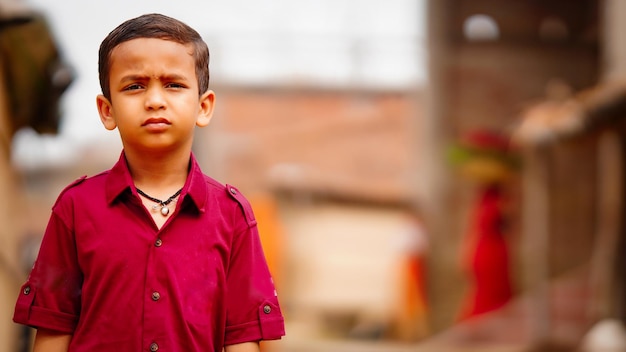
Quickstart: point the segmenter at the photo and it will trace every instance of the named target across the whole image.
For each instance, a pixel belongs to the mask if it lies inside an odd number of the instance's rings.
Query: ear
[[[103,95],[98,95],[96,99],[97,101],[97,107],[100,118],[102,123],[107,130],[111,130],[116,129],[117,125],[113,116],[113,110],[111,102]]]
[[[200,98],[200,103],[198,117],[195,124],[199,127],[203,127],[207,126],[210,122],[213,114],[215,103],[215,93],[211,90],[206,91]]]

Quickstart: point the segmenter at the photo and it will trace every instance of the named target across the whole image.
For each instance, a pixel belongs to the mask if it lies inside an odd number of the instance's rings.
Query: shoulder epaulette
[[[70,189],[76,186],[84,181],[87,177],[87,175],[83,175],[71,183],[62,190],[58,196],[53,208],[57,205],[59,201],[62,197],[64,193],[65,193]]]
[[[226,184],[226,190],[230,197],[238,202],[243,212],[249,227],[254,227],[257,223],[256,219],[255,219],[251,204],[249,202],[241,193],[238,189],[233,186]]]

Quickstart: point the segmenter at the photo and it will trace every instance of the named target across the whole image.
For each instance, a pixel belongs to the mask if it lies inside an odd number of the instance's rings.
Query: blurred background
[[[221,182],[236,185],[252,201],[267,258],[276,282],[286,320],[287,336],[281,341],[264,343],[263,351],[626,351],[625,322],[626,243],[624,175],[626,118],[626,1],[617,0],[410,0],[190,1],[110,1],[99,5],[80,0],[1,0],[0,5],[0,164],[0,351],[27,351],[33,331],[11,323],[15,298],[33,263],[53,204],[60,191],[74,179],[110,168],[122,151],[117,131],[106,131],[99,122],[94,99],[100,92],[97,77],[97,52],[102,38],[125,19],[156,11],[181,19],[199,31],[211,49],[211,86],[217,95],[217,109],[211,126],[197,131],[193,150],[205,172]]]

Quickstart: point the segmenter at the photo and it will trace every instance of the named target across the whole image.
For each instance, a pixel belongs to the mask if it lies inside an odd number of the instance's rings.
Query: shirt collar
[[[136,189],[130,173],[124,151],[122,151],[119,159],[109,172],[106,183],[106,198],[108,205],[113,202],[123,193],[128,190],[136,194]],[[193,153],[190,154],[190,166],[189,173],[181,194],[181,200],[188,196],[191,201],[200,212],[204,212],[207,201],[208,193],[208,188],[201,169]]]
[[[208,195],[208,186],[203,173],[193,153],[190,154],[190,167],[188,176],[182,192],[182,197],[188,195],[191,201],[200,212],[205,212],[205,207],[207,203]]]

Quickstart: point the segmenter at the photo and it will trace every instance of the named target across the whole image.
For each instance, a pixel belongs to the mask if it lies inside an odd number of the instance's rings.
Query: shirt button
[[[155,292],[152,293],[152,300],[154,301],[158,301],[160,298],[160,293],[155,291]]]
[[[156,240],[154,244],[157,247],[161,247],[163,242],[162,241],[160,238]]]
[[[271,307],[269,305],[265,305],[263,308],[263,310],[265,314],[269,314],[271,311]]]
[[[236,195],[237,195],[237,191],[236,189],[231,187],[230,190],[231,194]]]
[[[31,288],[28,286],[26,286],[23,290],[23,294],[26,295],[28,295],[30,292]]]
[[[154,342],[150,344],[150,351],[152,352],[154,352],[158,351],[159,347],[157,343]]]

